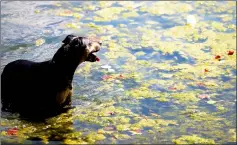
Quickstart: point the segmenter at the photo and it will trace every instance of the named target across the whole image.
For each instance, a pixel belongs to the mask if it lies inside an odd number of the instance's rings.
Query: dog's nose
[[[100,46],[96,46],[95,49],[95,50],[97,53],[100,49],[101,43]]]
[[[101,47],[102,44],[102,40],[100,38],[98,42]]]

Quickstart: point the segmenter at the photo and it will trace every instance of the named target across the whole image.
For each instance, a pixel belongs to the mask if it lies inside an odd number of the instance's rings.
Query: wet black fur
[[[1,76],[1,94],[2,110],[7,111],[15,112],[19,112],[21,116],[34,117],[47,117],[56,115],[64,111],[71,103],[71,96],[62,105],[58,104],[55,100],[56,95],[58,92],[67,88],[72,89],[72,82],[74,73],[78,65],[86,60],[89,51],[85,48],[88,44],[88,39],[84,37],[76,37],[76,39],[74,35],[68,35],[63,42],[64,44],[60,47],[51,60],[42,62],[35,62],[27,60],[18,60],[11,62],[5,66]]]

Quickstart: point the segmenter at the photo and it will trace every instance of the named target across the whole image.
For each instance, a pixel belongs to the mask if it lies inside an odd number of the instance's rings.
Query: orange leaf
[[[175,87],[168,87],[168,89],[174,91],[178,89]]]
[[[116,114],[113,112],[108,112],[108,114],[112,115]]]
[[[108,131],[115,130],[115,127],[111,126],[107,126],[103,128],[105,129],[103,130]]]
[[[210,96],[206,94],[202,94],[198,96],[200,99],[208,99],[209,97]]]
[[[216,55],[215,58],[215,59],[220,60],[221,58],[221,56],[220,55]]]
[[[111,76],[105,75],[101,78],[104,80],[107,80],[113,77]]]
[[[12,136],[13,135],[17,135],[18,129],[16,128],[11,128],[13,129],[8,129],[7,131],[7,135]]]
[[[234,51],[233,50],[229,50],[228,53],[228,55],[233,55],[234,53]]]

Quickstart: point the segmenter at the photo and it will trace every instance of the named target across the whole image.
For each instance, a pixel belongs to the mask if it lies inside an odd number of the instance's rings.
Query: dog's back
[[[46,101],[42,98],[44,97],[41,93],[39,89],[46,89],[43,91],[47,91],[48,87],[48,85],[46,81],[50,78],[49,67],[49,62],[43,62],[39,63],[26,60],[16,60],[6,65],[2,73],[1,79],[3,85],[2,86],[2,105],[3,103],[2,110],[9,109],[13,111],[16,110],[21,110],[26,108],[30,108],[29,106],[35,107],[41,107],[36,105],[41,103],[39,101],[43,100]],[[38,95],[36,96],[42,95],[42,96],[39,97],[32,97],[34,96]],[[38,102],[34,104],[32,102]]]
[[[4,67],[1,77],[2,84],[5,84],[3,85],[2,86],[2,99],[3,109],[5,109],[10,108],[7,106],[11,105],[14,100],[13,96],[18,95],[16,94],[20,92],[18,90],[22,88],[23,85],[27,84],[27,80],[29,80],[31,74],[29,74],[30,72],[31,66],[35,63],[30,61],[24,60],[18,60],[11,62]],[[26,85],[25,87],[27,87]],[[23,83],[25,84],[22,84]]]

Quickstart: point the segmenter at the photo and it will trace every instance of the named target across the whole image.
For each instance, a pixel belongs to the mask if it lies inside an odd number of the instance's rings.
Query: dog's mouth
[[[93,62],[100,61],[99,57],[98,57],[92,52],[91,54],[90,52],[86,60],[87,61]]]
[[[98,57],[94,54],[99,51],[100,51],[100,50],[102,43],[99,39],[93,38],[89,38],[89,43],[87,47],[89,53],[87,58],[86,61],[94,62],[99,61],[100,61],[99,57]]]
[[[94,54],[99,51],[101,46],[101,44],[97,43],[93,43],[95,44],[90,44],[89,47],[90,47],[88,56],[86,60],[87,61],[93,62],[100,61],[99,57]]]

